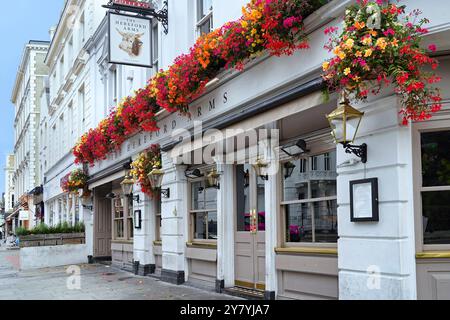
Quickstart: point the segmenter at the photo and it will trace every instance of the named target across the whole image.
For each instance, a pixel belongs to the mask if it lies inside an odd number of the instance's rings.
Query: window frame
[[[112,205],[113,221],[112,236],[112,240],[115,241],[123,241],[127,240],[126,235],[126,230],[127,226],[126,223],[126,215],[125,206],[121,204],[121,206],[117,207],[116,206],[116,201],[120,201],[120,202],[123,200],[121,196],[115,197],[117,198],[112,199]],[[123,225],[123,237],[121,237],[117,236],[117,233],[116,222],[120,222],[118,221],[122,221]],[[117,218],[116,215],[116,208],[122,208],[123,212],[123,213],[122,217]]]
[[[202,16],[203,4],[203,0],[197,0],[196,3],[196,30],[196,34],[198,37],[202,35],[201,30],[203,26],[209,22],[210,24],[210,29],[208,33],[214,30],[213,15],[213,5],[211,2],[211,7],[207,13],[206,12],[204,16]]]
[[[336,191],[336,196],[323,197],[319,198],[312,198],[300,200],[294,200],[284,201],[284,187],[285,179],[284,174],[279,174],[280,184],[280,212],[281,216],[280,223],[280,231],[281,229],[280,238],[282,247],[287,248],[308,248],[312,247],[319,248],[337,248],[339,242],[337,241],[333,243],[327,242],[315,242],[315,220],[314,211],[311,210],[312,240],[312,242],[288,242],[286,236],[287,232],[286,219],[287,207],[290,205],[299,204],[308,204],[309,209],[316,203],[320,203],[326,201],[338,201],[337,193]],[[325,149],[321,148],[315,152],[311,152],[304,156],[300,157],[288,157],[280,161],[280,172],[283,172],[283,170],[285,163],[297,160],[303,161],[306,160],[306,168],[311,170],[313,173],[313,159],[319,156],[336,152],[336,148],[330,148]],[[338,213],[337,212],[336,217],[337,219]],[[339,240],[339,233],[338,238]]]
[[[204,177],[193,179],[188,179],[189,187],[189,230],[190,228],[189,237],[189,241],[193,243],[207,244],[211,244],[215,245],[218,243],[218,239],[214,240],[215,239],[208,239],[209,225],[209,220],[207,220],[206,225],[206,235],[207,239],[203,239],[195,238],[195,216],[198,214],[206,214],[208,217],[208,214],[214,212],[218,215],[218,209],[217,205],[218,199],[218,193],[216,199],[216,209],[206,209],[194,210],[192,200],[192,188],[193,184],[200,182],[206,183],[206,178]],[[218,192],[217,188],[216,190],[217,194]]]
[[[427,187],[423,187],[422,168],[422,150],[421,137],[422,133],[427,133],[445,131],[450,131],[449,120],[438,120],[438,115],[436,120],[419,123],[413,123],[413,135],[412,139],[413,147],[412,153],[413,169],[413,181],[414,197],[413,201],[414,209],[414,213],[416,248],[416,253],[435,251],[450,251],[450,244],[424,244],[423,219],[423,214],[422,193],[426,192],[441,191],[450,191],[450,186]]]

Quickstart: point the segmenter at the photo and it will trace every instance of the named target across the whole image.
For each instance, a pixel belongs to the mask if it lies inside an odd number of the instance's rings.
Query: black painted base
[[[156,273],[155,272],[156,266],[152,264],[146,265],[139,264],[137,270],[135,268],[135,275],[144,276],[145,276]]]
[[[99,263],[104,262],[111,262],[112,260],[112,258],[110,257],[98,257],[88,256],[88,263],[91,264]]]
[[[216,292],[216,293],[220,293],[219,294],[223,293],[223,290],[225,286],[224,281],[225,280],[216,280],[216,286],[215,284]]]
[[[171,283],[171,284],[180,285],[185,283],[185,272],[183,271],[178,271],[166,270],[164,268],[161,272],[161,281]]]
[[[265,300],[269,300],[271,301],[276,300],[276,293],[272,291],[265,291],[264,296]]]

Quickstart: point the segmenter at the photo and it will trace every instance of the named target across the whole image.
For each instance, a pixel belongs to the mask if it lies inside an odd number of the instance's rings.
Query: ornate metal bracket
[[[163,6],[161,10],[157,11],[152,8],[142,8],[123,5],[120,5],[111,1],[106,5],[103,5],[103,7],[117,12],[121,11],[125,11],[135,13],[141,16],[149,16],[154,18],[158,20],[162,25],[164,29],[164,33],[167,35],[169,30],[168,27],[168,0],[163,1]]]
[[[164,33],[167,35],[169,30],[168,23],[168,1],[164,1],[163,4],[163,8],[157,12],[154,16],[162,25],[164,29]]]
[[[344,143],[343,146],[347,154],[353,154],[360,158],[362,163],[367,163],[367,144],[357,145],[353,145],[346,143]]]

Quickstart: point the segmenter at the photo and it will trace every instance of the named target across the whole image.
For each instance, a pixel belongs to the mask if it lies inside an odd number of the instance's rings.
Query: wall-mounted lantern
[[[296,166],[294,163],[289,161],[284,164],[284,175],[285,179],[287,179],[291,177],[293,173]]]
[[[139,195],[134,196],[133,193],[133,189],[135,182],[133,178],[129,175],[126,175],[124,180],[123,180],[121,184],[123,195],[127,197],[128,198],[132,199],[138,203],[140,203],[140,199]]]
[[[149,180],[151,185],[153,189],[160,189],[161,190],[161,194],[166,198],[170,198],[170,189],[161,189],[162,186],[162,183],[165,172],[158,167],[156,165],[151,172],[148,175]]]
[[[207,179],[207,187],[209,188],[213,188],[220,189],[220,179],[221,175],[215,168],[211,170],[206,177]]]
[[[307,144],[305,140],[301,139],[297,140],[299,141],[295,141],[282,147],[281,146],[281,150],[289,156],[292,157],[296,157],[308,152],[311,151],[307,149]]]
[[[269,167],[268,163],[258,158],[258,159],[254,165],[253,166],[257,176],[266,181],[268,181],[268,179],[267,168]]]
[[[344,91],[342,100],[339,104],[338,108],[328,115],[326,115],[332,129],[332,134],[336,144],[343,144],[346,153],[350,154],[352,153],[361,158],[362,163],[367,163],[367,144],[357,145],[352,145],[356,138],[359,127],[364,114],[364,113],[357,110],[351,106],[347,95]]]

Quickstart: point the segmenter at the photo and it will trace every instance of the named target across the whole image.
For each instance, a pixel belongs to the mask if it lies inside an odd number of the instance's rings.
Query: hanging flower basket
[[[161,167],[161,153],[159,145],[152,145],[148,150],[140,154],[137,158],[131,165],[132,170],[130,172],[134,179],[137,181],[141,188],[142,192],[146,194],[152,198],[156,198],[158,194],[152,187],[149,179],[148,174],[152,171],[154,167]]]
[[[337,35],[338,28],[333,27],[326,29],[325,33],[330,36],[329,42],[325,47],[334,53],[334,57],[323,64],[324,78],[327,82],[331,91],[344,90],[353,96],[355,100],[365,101],[369,94],[377,95],[383,88],[393,85],[397,94],[401,97],[403,122],[406,126],[410,120],[417,121],[429,119],[433,113],[440,110],[442,98],[438,89],[432,85],[442,80],[432,72],[423,71],[428,67],[434,71],[438,66],[438,62],[430,57],[430,53],[436,51],[436,45],[430,45],[427,51],[421,47],[422,36],[428,32],[424,27],[428,20],[419,18],[421,11],[415,10],[409,14],[405,14],[405,6],[398,6],[386,0],[379,0],[375,1],[361,0],[347,9],[342,33]]]
[[[190,104],[205,92],[207,84],[226,68],[243,69],[245,62],[267,52],[272,56],[290,55],[299,50],[309,48],[304,28],[304,19],[328,1],[324,0],[251,0],[243,9],[243,16],[239,19],[228,23],[208,34],[202,35],[188,52],[179,56],[167,70],[162,70],[149,80],[147,85],[133,95],[120,102],[107,119],[103,120],[97,127],[84,134],[73,149],[76,163],[88,163],[92,165],[97,161],[106,159],[108,154],[120,148],[124,141],[137,132],[145,131],[150,132],[159,131],[156,115],[162,109],[172,112],[178,112],[183,115],[188,115]]]

